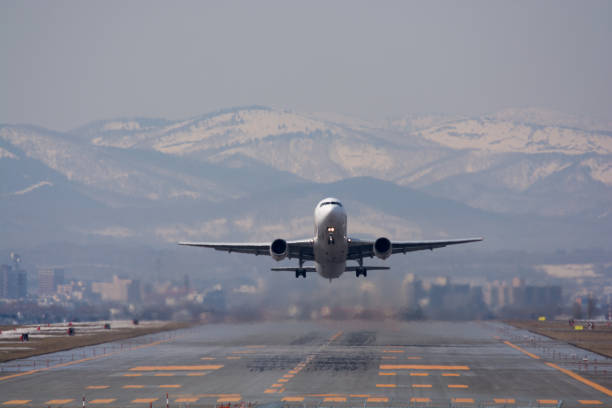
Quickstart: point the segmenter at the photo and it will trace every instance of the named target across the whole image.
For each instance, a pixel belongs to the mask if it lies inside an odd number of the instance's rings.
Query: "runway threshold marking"
[[[608,396],[612,396],[612,390],[600,385],[581,376],[567,369],[561,367],[553,363],[546,363],[546,365],[556,369],[569,376],[584,384],[601,392]]]
[[[54,399],[46,402],[43,404],[50,405],[60,405],[67,404],[75,400],[73,399]]]
[[[23,405],[27,404],[31,402],[31,400],[10,400],[5,402],[4,401],[3,405]]]
[[[129,371],[209,371],[216,370],[220,369],[224,367],[223,365],[169,365],[167,366],[138,366],[130,368]]]
[[[154,346],[174,341],[177,337],[168,339],[160,340],[149,343],[133,347],[94,356],[81,359],[53,365],[52,366],[35,369],[24,372],[9,375],[0,377],[0,381],[31,375],[37,373],[70,366],[111,356],[130,351]]]
[[[504,341],[504,345],[505,344],[525,354],[534,359],[540,359],[540,357],[534,354],[529,352],[522,348],[508,341]]]
[[[583,405],[599,405],[603,404],[601,401],[597,400],[578,400],[579,403]]]
[[[469,366],[459,365],[454,366],[448,365],[413,365],[415,364],[401,365],[383,364],[379,366],[379,370],[470,370]]]

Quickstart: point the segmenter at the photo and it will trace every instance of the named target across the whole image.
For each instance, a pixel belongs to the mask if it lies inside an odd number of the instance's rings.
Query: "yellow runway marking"
[[[379,376],[394,376],[398,374],[395,372],[379,372]]]
[[[196,371],[217,370],[223,367],[223,365],[172,365],[168,366],[139,366],[130,368],[129,371]]]
[[[453,398],[452,402],[453,401],[455,403],[474,403],[474,399],[470,398]]]
[[[114,398],[107,398],[105,399],[96,399],[89,401],[87,401],[91,404],[108,404],[112,403],[117,400]]]
[[[201,360],[209,361],[214,360],[216,359],[213,357],[202,357]]]
[[[608,396],[612,396],[612,390],[609,389],[585,378],[569,370],[562,368],[555,364],[551,363],[545,363],[549,366],[556,369],[573,378],[607,395]]]
[[[282,400],[284,402],[303,402],[304,398],[305,397],[283,397]]]
[[[450,384],[449,383],[448,388],[462,389],[466,389],[470,387],[469,386],[464,384]]]
[[[412,384],[412,387],[415,388],[432,388],[432,384]]]
[[[414,397],[409,400],[412,402],[416,402],[427,403],[431,402],[431,399],[426,397]]]
[[[226,359],[231,360],[238,360],[242,358],[239,356],[227,356]]]
[[[509,398],[505,399],[501,398],[494,398],[494,402],[500,404],[513,404],[515,403],[515,399]]]
[[[554,404],[554,405],[558,404],[558,400],[546,399],[539,399],[536,401],[540,404]]]
[[[291,378],[295,376],[292,374],[286,374],[282,376],[284,377],[282,378]]]
[[[602,403],[601,401],[597,400],[578,400],[579,403],[583,405],[601,405]]]
[[[30,400],[11,400],[4,402],[3,405],[23,405],[27,404],[32,401]]]
[[[126,348],[125,350],[111,352],[68,362],[62,363],[47,367],[28,371],[10,375],[0,377],[0,381],[19,377],[26,376],[40,372],[48,371],[53,369],[66,367],[82,363],[83,362],[91,361],[107,357],[118,354],[124,352],[134,350],[138,350],[144,348],[150,347],[169,342],[175,340],[175,338],[169,338],[171,339],[160,340],[150,343],[144,344],[130,348]]]
[[[140,389],[144,388],[144,385],[125,385],[121,387],[125,389]]]
[[[193,402],[197,402],[199,398],[195,397],[186,397],[184,398],[179,398],[175,400],[175,402],[180,403]]]
[[[206,374],[204,373],[197,372],[195,373],[188,373],[187,376],[203,376]]]
[[[395,384],[376,384],[376,387],[381,388],[394,388],[398,386]]]
[[[278,391],[275,389],[274,389],[271,388],[267,389],[263,392],[267,394],[271,393],[275,393]]]
[[[138,373],[127,373],[122,375],[125,377],[139,377],[143,375],[139,373]]]
[[[155,373],[154,376],[157,377],[170,377],[176,375],[173,373]]]
[[[218,404],[219,403],[226,402],[237,402],[241,400],[241,398],[239,395],[238,397],[234,396],[229,396],[225,397],[221,397],[217,399]]]
[[[281,388],[282,386],[282,384],[276,383],[272,385],[271,388]]]
[[[152,403],[158,400],[156,399],[158,398],[136,398],[138,399],[134,399],[130,402],[135,403]]]
[[[429,376],[429,373],[424,373],[419,372],[415,373],[410,373],[410,376]]]
[[[388,398],[386,397],[371,397],[367,399],[367,402],[375,402],[384,403],[388,402]]]
[[[383,350],[383,353],[404,353],[404,350],[395,350],[389,349],[391,350]]]
[[[90,385],[92,386],[87,386],[86,389],[106,389],[110,387],[107,385]]]
[[[289,381],[289,380],[285,378],[281,378],[281,379],[276,380],[281,383],[285,383]]]
[[[325,397],[324,400],[324,402],[346,402],[346,398],[344,397]]]
[[[458,377],[461,375],[458,373],[442,373],[442,376],[445,377]]]
[[[378,366],[380,370],[467,370],[471,369],[467,366],[461,365],[454,366],[446,365],[383,365]]]
[[[180,388],[183,386],[179,384],[166,384],[164,385],[159,385],[159,388]]]
[[[540,357],[534,354],[529,352],[518,346],[513,344],[508,341],[504,341],[504,345],[505,344],[527,355],[532,358],[536,359],[540,359]]]
[[[73,399],[53,399],[55,400],[50,400],[44,403],[47,405],[56,405],[67,404],[73,401]]]

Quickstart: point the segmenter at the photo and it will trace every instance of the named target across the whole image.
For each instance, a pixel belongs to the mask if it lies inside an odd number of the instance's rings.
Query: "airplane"
[[[272,271],[285,271],[294,272],[296,278],[302,277],[306,279],[306,273],[316,272],[322,277],[330,280],[339,278],[344,272],[355,272],[356,277],[367,277],[368,271],[391,269],[384,266],[363,266],[363,259],[377,257],[384,260],[393,254],[445,247],[451,245],[482,241],[483,237],[448,240],[440,240],[391,242],[387,237],[380,237],[373,241],[353,239],[347,236],[347,214],[342,204],[338,199],[329,197],[320,201],[315,208],[314,215],[314,225],[315,229],[314,238],[301,240],[286,240],[279,238],[269,243],[224,243],[202,242],[179,242],[178,245],[213,248],[214,250],[261,255],[269,255],[278,262],[286,258],[293,259],[298,259],[298,267],[285,267],[271,268]],[[358,266],[346,266],[348,260],[357,261]],[[314,267],[303,266],[305,261],[314,261]]]

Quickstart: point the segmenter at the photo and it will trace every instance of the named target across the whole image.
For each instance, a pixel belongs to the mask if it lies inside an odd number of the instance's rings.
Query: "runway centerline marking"
[[[324,402],[346,402],[346,398],[344,397],[325,397],[324,400]]]
[[[216,370],[220,369],[224,367],[223,365],[169,365],[167,366],[138,366],[130,368],[129,371],[209,371]]]
[[[462,374],[458,373],[442,373],[442,376],[445,377],[458,377]]]
[[[157,377],[170,377],[176,375],[173,373],[155,373],[154,376]]]
[[[601,401],[597,400],[578,400],[579,403],[583,405],[601,405],[602,403]]]
[[[505,344],[525,354],[534,359],[540,359],[540,357],[532,353],[531,353],[524,349],[508,341],[504,341],[504,345]]]
[[[394,376],[398,374],[395,372],[379,372],[379,376]]]
[[[384,350],[381,352],[386,353],[404,353],[404,350],[398,350],[390,349],[388,350]]]
[[[49,405],[60,405],[67,404],[73,401],[75,399],[53,399],[55,400],[50,400],[44,403],[44,404]]]
[[[449,383],[448,388],[461,389],[465,389],[469,388],[469,386],[465,384],[450,384]]]
[[[556,369],[569,376],[579,381],[584,384],[589,386],[603,393],[608,396],[612,396],[612,390],[600,385],[581,376],[571,371],[552,363],[545,363],[549,366]]]
[[[164,385],[159,385],[159,388],[180,388],[183,386],[179,384],[166,384]]]
[[[450,365],[417,365],[411,364],[405,365],[383,364],[379,366],[379,370],[470,370],[469,366],[461,365],[452,366]]]
[[[427,397],[414,397],[410,399],[410,402],[416,402],[427,403],[431,402],[431,399]]]
[[[367,398],[367,402],[373,402],[386,403],[388,402],[388,398],[386,397],[369,397],[371,398]]]
[[[421,372],[418,372],[414,373],[410,373],[410,376],[429,376],[429,373]]]
[[[394,388],[398,386],[395,384],[376,384],[376,387],[381,388]]]
[[[539,399],[536,401],[540,404],[554,404],[554,405],[558,404],[558,400],[548,399]]]
[[[237,402],[241,400],[241,396],[221,396],[223,397],[219,397],[217,400],[218,403],[229,402]]]
[[[474,403],[474,399],[472,398],[453,398],[453,400],[451,400],[455,403]]]
[[[144,388],[144,385],[123,385],[122,388],[125,389],[140,389]]]
[[[87,402],[90,404],[108,404],[112,403],[117,400],[114,398],[105,398],[101,399],[95,399]]]
[[[415,388],[432,388],[432,384],[412,384],[412,387]]]
[[[138,373],[127,373],[122,375],[125,377],[139,377],[143,375],[139,373]]]
[[[500,404],[515,404],[515,399],[511,398],[494,398],[494,402]]]
[[[31,402],[31,400],[10,400],[5,402],[4,401],[3,405],[23,405],[27,404]]]

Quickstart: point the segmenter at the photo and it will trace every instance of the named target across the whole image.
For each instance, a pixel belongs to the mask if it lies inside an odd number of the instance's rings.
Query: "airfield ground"
[[[581,330],[576,330],[566,321],[509,321],[507,323],[513,326],[557,340],[559,340],[596,353],[608,357],[612,358],[612,325],[605,322],[601,323],[594,323],[594,329],[589,329],[586,324],[577,321],[574,326],[579,325],[584,328]]]
[[[174,407],[244,406],[273,403],[277,406],[314,407],[537,407],[612,407],[612,360],[542,336],[498,322],[424,322],[323,321],[319,322],[286,322],[247,324],[213,324],[144,336],[102,345],[105,351],[94,355],[83,348],[0,364],[0,407],[81,407],[85,397],[85,406],[102,407],[161,407],[167,405]],[[584,368],[582,360],[586,355],[590,365]]]
[[[35,325],[7,326],[0,327],[0,362],[26,358],[32,356],[43,355],[51,353],[122,340],[145,335],[188,327],[189,323],[156,321],[141,321],[136,325],[131,321],[109,321],[78,323],[67,323]],[[25,333],[29,333],[29,341],[22,341],[20,336]],[[66,333],[71,326],[74,330],[74,335],[70,336]],[[110,329],[103,328],[106,323],[110,324]]]

